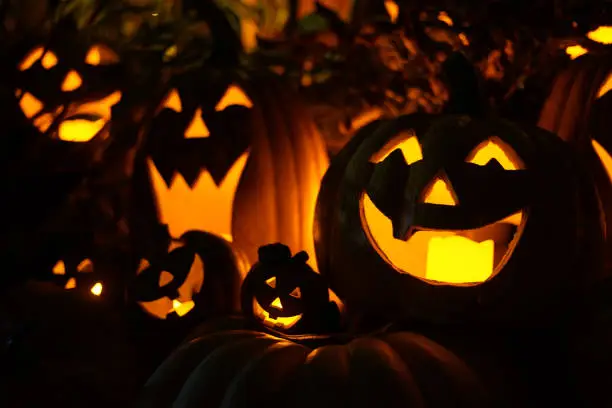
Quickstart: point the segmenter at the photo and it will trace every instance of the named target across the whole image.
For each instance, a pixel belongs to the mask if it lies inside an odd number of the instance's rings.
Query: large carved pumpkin
[[[179,347],[157,370],[146,384],[138,406],[152,408],[209,406],[207,407],[350,407],[487,407],[488,397],[477,375],[453,353],[436,343],[422,336],[407,332],[360,338],[340,343],[313,348],[255,331],[235,330],[200,335]]]
[[[382,121],[366,126],[333,161],[323,181],[317,208],[316,233],[317,255],[321,273],[329,277],[331,287],[346,303],[347,309],[390,318],[408,318],[441,321],[485,321],[515,324],[548,324],[564,314],[594,273],[600,251],[601,232],[597,201],[593,189],[567,148],[555,136],[538,129],[523,129],[502,120],[481,121],[462,116],[431,116],[409,115],[394,120]]]
[[[251,263],[257,262],[257,247],[274,242],[284,242],[295,252],[304,250],[313,255],[312,227],[316,197],[322,176],[328,163],[324,144],[305,107],[281,84],[257,77],[248,78],[234,73],[201,70],[176,77],[172,80],[147,134],[145,145],[138,159],[134,189],[135,193],[133,227],[137,240],[146,239],[148,229],[156,223],[167,224],[171,235],[177,237],[191,229],[206,231],[230,240],[245,253]]]
[[[586,55],[570,63],[569,67],[560,73],[553,84],[551,92],[545,103],[539,119],[538,126],[557,134],[560,138],[572,145],[588,164],[597,186],[599,196],[601,200],[605,218],[607,250],[606,255],[606,276],[612,268],[612,140],[610,128],[612,124],[612,91],[612,59],[608,57]]]

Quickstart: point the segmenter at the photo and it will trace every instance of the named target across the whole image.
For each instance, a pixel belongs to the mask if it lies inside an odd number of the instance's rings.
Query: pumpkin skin
[[[376,122],[364,127],[333,161],[323,181],[318,201],[315,231],[317,255],[321,273],[329,279],[331,287],[345,303],[349,311],[376,316],[381,319],[410,319],[440,322],[486,322],[513,326],[553,324],[563,317],[594,274],[601,256],[601,231],[597,200],[591,184],[569,150],[552,135],[538,129],[523,130],[505,121],[478,121],[462,116],[437,116],[407,115],[394,120]],[[523,216],[515,235],[492,274],[483,280],[466,284],[456,284],[419,278],[394,266],[372,241],[363,223],[364,193],[368,194],[391,224],[388,235],[404,241],[419,228],[430,230],[471,231],[489,225],[520,210]],[[524,170],[507,171],[494,161],[483,166],[465,162],[469,154],[480,150],[481,143],[494,140],[493,135],[517,154],[524,164]],[[458,205],[428,204],[421,196],[440,174],[448,178],[458,199]],[[416,136],[422,151],[422,161],[408,165],[396,146],[408,136]],[[390,154],[376,166],[369,161],[385,151]],[[562,227],[550,229],[562,220]]]
[[[302,251],[292,257],[289,248],[281,244],[273,244],[259,248],[259,260],[248,273],[241,288],[242,309],[245,316],[263,326],[284,334],[313,334],[338,332],[340,326],[340,310],[337,304],[330,300],[329,289],[324,278],[307,265],[308,255]]]
[[[305,108],[282,85],[267,78],[249,77],[237,73],[202,70],[173,78],[161,102],[158,115],[153,119],[137,161],[134,188],[134,214],[132,224],[137,241],[147,236],[147,229],[156,223],[168,224],[170,233],[174,238],[189,229],[198,229],[231,239],[253,264],[257,259],[257,250],[260,246],[275,242],[284,242],[294,251],[304,250],[313,255],[312,223],[318,188],[328,162],[324,144]]]
[[[146,384],[138,406],[145,407],[236,407],[240,406],[301,407],[317,406],[326,407],[409,407],[488,406],[486,393],[476,375],[455,355],[438,344],[419,335],[407,332],[355,339],[343,345],[325,345],[315,349],[263,333],[253,331],[235,330],[202,335],[179,347],[157,370]]]
[[[571,144],[588,166],[595,181],[605,220],[606,244],[605,277],[609,277],[612,270],[612,212],[612,160],[610,156],[612,149],[612,138],[609,137],[611,121],[609,112],[612,107],[612,93],[610,89],[612,82],[612,59],[608,56],[585,55],[570,63],[569,67],[560,73],[553,83],[551,91],[545,102],[538,121],[539,126],[558,135],[561,139]]]

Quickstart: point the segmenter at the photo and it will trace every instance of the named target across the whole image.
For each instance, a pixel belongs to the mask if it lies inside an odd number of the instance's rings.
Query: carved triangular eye
[[[170,109],[176,112],[182,112],[182,102],[178,93],[176,89],[173,89],[167,97],[164,103],[163,107],[166,108]]]
[[[170,273],[166,271],[162,271],[160,274],[159,279],[159,287],[163,287],[169,284],[174,278],[174,276]]]
[[[267,285],[271,287],[272,288],[276,288],[276,277],[271,277],[265,281]]]
[[[41,63],[41,64],[45,69],[49,69],[53,67],[58,64],[58,59],[56,55],[52,52],[51,51],[47,51],[42,58]]]
[[[64,287],[67,290],[76,288],[76,282],[75,278],[70,278],[66,283]]]
[[[148,260],[143,258],[140,261],[136,274],[140,274],[141,273],[146,269],[150,267],[150,264]]]
[[[52,273],[55,275],[64,275],[66,274],[66,270],[64,262],[60,260],[55,265],[52,270]]]
[[[301,297],[301,291],[299,287],[297,287],[290,293],[290,297],[291,296],[295,298],[300,299]]]
[[[448,180],[445,174],[440,174],[432,180],[432,181],[424,190],[423,201],[424,203],[441,205],[452,206],[456,206],[458,202],[451,184]]]
[[[20,107],[26,118],[31,119],[42,110],[44,106],[43,103],[31,94],[27,92],[20,94],[21,97],[19,103]]]
[[[45,49],[41,46],[34,49],[27,54],[22,60],[18,67],[19,71],[24,71],[32,67],[34,63],[42,58]]]
[[[254,105],[251,100],[241,88],[235,85],[230,85],[221,99],[215,107],[215,111],[219,112],[232,105],[242,106],[250,108]]]
[[[84,259],[77,267],[77,271],[81,273],[89,273],[93,272],[93,264],[91,260],[89,259]]]
[[[283,306],[281,301],[280,298],[276,298],[270,305],[270,307],[275,308],[279,310],[283,310]]]
[[[483,166],[487,165],[490,161],[494,160],[497,161],[504,170],[516,170],[523,169],[524,166],[518,156],[511,147],[496,137],[493,137],[478,145],[467,158],[466,162]]]
[[[80,75],[76,71],[72,70],[66,76],[61,86],[61,91],[68,92],[73,91],[79,88],[82,84],[82,79]]]

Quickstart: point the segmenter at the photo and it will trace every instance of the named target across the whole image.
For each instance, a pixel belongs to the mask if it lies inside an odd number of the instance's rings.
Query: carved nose
[[[435,177],[424,190],[422,201],[424,203],[441,205],[452,206],[456,206],[458,203],[455,193],[450,182],[444,173],[442,173]]]
[[[202,113],[201,108],[198,108],[194,115],[194,116],[188,128],[185,133],[185,138],[205,138],[211,136],[208,129],[202,118]]]
[[[82,79],[80,75],[75,71],[73,70],[68,72],[61,86],[61,90],[67,92],[73,91],[79,88],[82,84]]]
[[[283,310],[283,306],[281,302],[280,298],[277,297],[270,305],[270,307],[272,307],[282,311]]]

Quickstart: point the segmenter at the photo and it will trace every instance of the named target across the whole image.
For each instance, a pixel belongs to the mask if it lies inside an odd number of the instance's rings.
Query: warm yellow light
[[[272,288],[276,288],[276,277],[271,277],[265,281],[267,285],[271,287]]]
[[[202,118],[202,113],[201,108],[198,108],[195,113],[194,116],[185,133],[185,138],[205,138],[210,136],[209,130],[204,122]]]
[[[58,61],[58,60],[55,54],[49,51],[42,57],[41,64],[45,69],[49,69],[57,65]]]
[[[608,45],[608,44],[612,44],[612,26],[601,26],[596,29],[587,33],[587,37],[593,41]]]
[[[508,148],[504,148],[503,142],[496,140],[488,140],[478,146],[466,160],[468,162],[482,166],[485,166],[490,160],[497,160],[504,170],[518,170],[525,167],[517,158],[513,157],[506,153],[506,150],[511,150]]]
[[[448,15],[445,11],[441,11],[438,15],[438,20],[441,21],[450,26],[453,26],[453,20]]]
[[[235,85],[230,85],[223,96],[215,107],[215,111],[219,112],[230,106],[234,105],[248,107],[246,108],[250,108],[254,105],[251,100],[241,88]]]
[[[181,317],[187,314],[188,313],[195,307],[195,303],[192,301],[180,302],[180,301],[176,299],[172,301],[173,308],[170,310],[176,312],[177,315]]]
[[[33,123],[35,127],[39,129],[39,131],[44,133],[45,132],[50,128],[53,123],[55,119],[54,115],[50,113],[46,113],[39,116],[34,119]]]
[[[458,205],[449,183],[441,177],[437,177],[433,182],[433,184],[426,191],[423,201],[424,203],[433,204],[452,206]]]
[[[181,112],[182,110],[182,103],[179,95],[177,90],[173,89],[165,100],[164,107],[175,111],[176,112]]]
[[[373,156],[372,160],[375,164],[381,162],[389,156],[394,151],[399,149],[403,155],[405,162],[410,165],[423,159],[421,147],[417,137],[413,131],[407,131],[405,132],[401,132],[396,139],[402,140],[400,142],[392,141],[391,145],[383,149],[377,154]]]
[[[101,56],[100,49],[98,46],[94,46],[92,47],[91,47],[86,56],[85,61],[87,64],[96,66],[100,64],[101,60]]]
[[[94,284],[90,290],[92,294],[96,296],[100,296],[102,293],[103,287],[102,283],[98,282]]]
[[[597,94],[597,98],[601,98],[603,96],[612,89],[612,72],[610,72],[600,87]]]
[[[248,19],[240,19],[240,27],[241,41],[244,49],[247,53],[251,52],[257,48],[257,36],[259,29],[257,24],[254,20]]]
[[[568,46],[565,51],[567,55],[569,55],[572,60],[577,58],[584,54],[588,53],[588,50],[583,47],[579,45],[574,45],[572,46]]]
[[[42,110],[44,106],[40,100],[39,100],[30,93],[26,92],[21,97],[19,103],[20,107],[26,118],[31,119]],[[22,91],[18,91],[19,93]]]
[[[489,278],[493,274],[494,260],[494,244],[493,240],[488,240],[478,243],[463,237],[455,235],[447,237],[433,237],[429,242],[429,247],[427,253],[427,268],[425,277],[430,280],[449,283],[482,282]]]
[[[32,67],[32,66],[36,61],[40,60],[43,55],[44,51],[44,47],[37,47],[27,54],[26,56],[19,65],[18,68],[21,72],[28,69]]]
[[[301,313],[294,316],[271,318],[270,313],[263,309],[256,299],[253,299],[253,311],[254,315],[260,319],[266,326],[286,330],[294,326],[302,317]]]
[[[201,230],[223,237],[231,241],[232,233],[231,234],[232,212],[234,195],[249,155],[247,152],[237,159],[218,187],[207,170],[203,170],[191,189],[180,174],[176,174],[168,188],[152,160],[148,159],[148,165],[151,181],[156,195],[160,217],[163,223],[168,225],[171,236],[178,237],[187,231],[194,229]],[[201,210],[206,207],[206,211]]]
[[[399,8],[397,4],[394,1],[390,0],[385,0],[384,4],[387,12],[390,18],[391,22],[395,23],[397,20],[399,13]]]
[[[458,37],[461,42],[464,46],[469,46],[469,41],[465,33],[459,33]]]
[[[76,288],[76,282],[75,278],[70,278],[66,283],[64,288],[68,290]]]
[[[65,275],[66,273],[65,265],[63,261],[59,260],[54,266],[52,270],[52,273],[55,275]]]
[[[105,125],[105,121],[101,119],[94,121],[83,119],[76,119],[74,120],[67,120],[61,123],[59,126],[58,136],[60,140],[72,142],[87,142],[94,138],[102,129]]]
[[[61,86],[61,91],[68,92],[73,91],[79,88],[82,84],[82,79],[80,75],[75,71],[71,69],[66,76]]]
[[[274,301],[270,304],[270,308],[271,307],[275,308],[279,310],[283,310],[283,306],[281,301],[280,298],[277,297],[277,298],[273,300]]]

